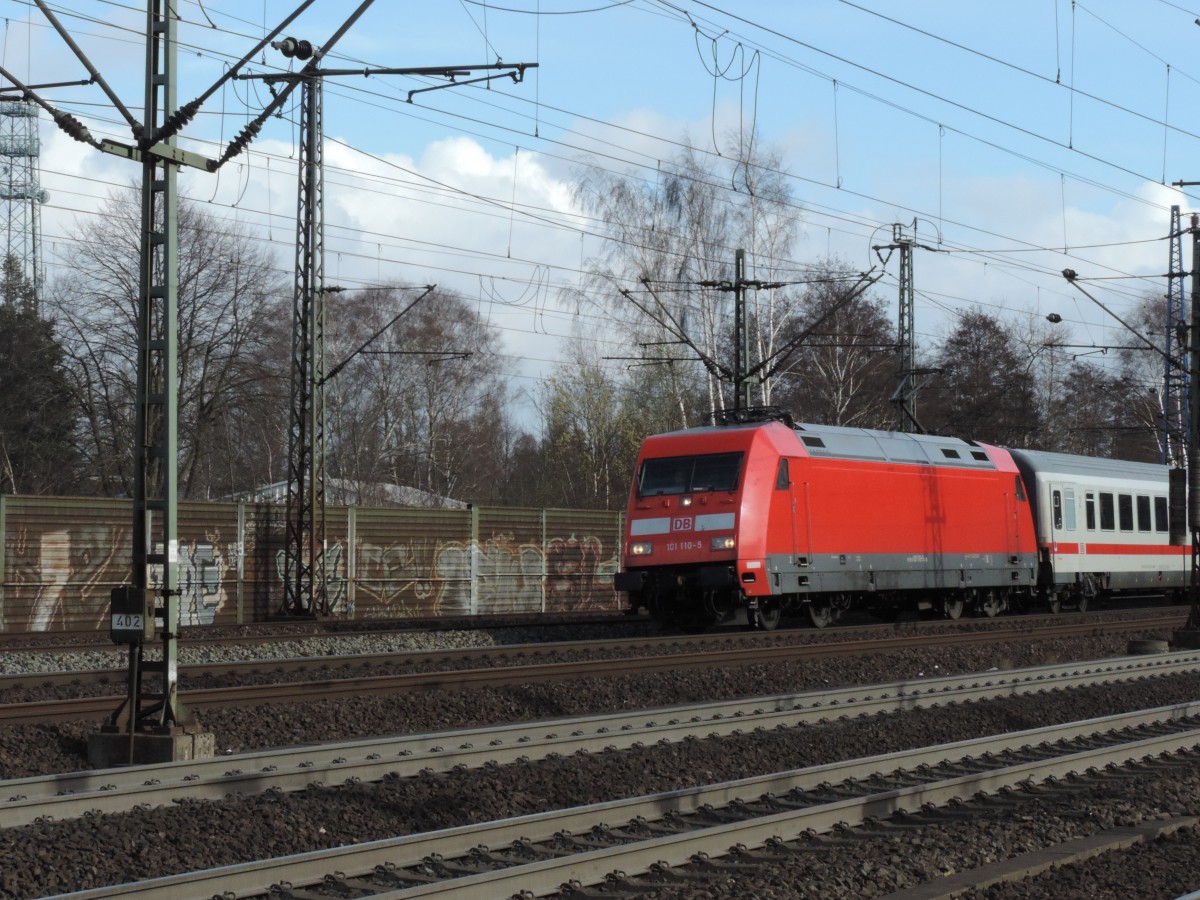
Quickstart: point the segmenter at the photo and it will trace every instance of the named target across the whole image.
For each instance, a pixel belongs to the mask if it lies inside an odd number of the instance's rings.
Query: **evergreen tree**
[[[0,492],[30,494],[65,493],[76,489],[76,455],[72,437],[76,417],[62,349],[56,338],[53,323],[39,315],[35,286],[25,277],[18,259],[10,255],[5,258],[0,278]]]
[[[978,309],[961,315],[956,326],[944,341],[934,363],[940,371],[920,397],[917,416],[931,433],[950,435],[1013,447],[1028,447],[1040,424],[1040,411],[1036,402],[1034,381],[1027,361],[1022,358],[1018,344],[1009,329],[995,317]]]

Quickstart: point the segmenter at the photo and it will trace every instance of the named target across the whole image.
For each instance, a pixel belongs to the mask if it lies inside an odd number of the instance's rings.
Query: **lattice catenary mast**
[[[44,280],[40,236],[40,206],[48,200],[48,192],[40,186],[38,108],[34,103],[17,100],[0,100],[0,198],[3,202],[2,216],[4,253],[18,262],[20,272],[38,293]]]
[[[1175,466],[1184,465],[1189,418],[1189,375],[1187,366],[1176,361],[1176,357],[1186,353],[1187,312],[1185,306],[1184,281],[1189,274],[1183,269],[1182,252],[1182,237],[1184,233],[1181,223],[1180,206],[1172,205],[1169,238],[1169,257],[1165,339],[1161,457],[1163,463]]]

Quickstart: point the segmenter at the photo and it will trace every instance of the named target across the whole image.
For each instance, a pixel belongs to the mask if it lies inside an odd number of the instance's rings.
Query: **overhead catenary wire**
[[[966,250],[965,250],[962,252],[971,252]],[[1010,251],[1013,252],[1019,252],[1017,251]],[[1029,270],[1032,271],[1034,270]]]

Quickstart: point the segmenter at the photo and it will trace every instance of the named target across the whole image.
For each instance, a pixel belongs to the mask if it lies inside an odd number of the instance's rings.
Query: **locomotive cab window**
[[[689,456],[647,459],[643,461],[638,477],[638,497],[644,497],[696,493],[708,491],[734,491],[738,486],[743,453],[737,452]]]

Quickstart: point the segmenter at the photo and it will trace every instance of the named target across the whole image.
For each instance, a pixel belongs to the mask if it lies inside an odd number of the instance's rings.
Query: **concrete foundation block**
[[[90,735],[88,741],[88,758],[90,766],[97,769],[131,765],[155,764],[214,757],[215,753],[215,734],[211,732],[168,734],[135,733],[132,738],[132,755],[130,734],[115,732],[101,732]]]
[[[1200,630],[1188,629],[1184,628],[1175,631],[1172,636],[1171,643],[1177,648],[1182,650],[1187,649],[1200,649]]]

